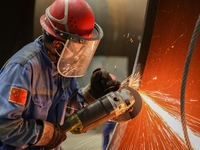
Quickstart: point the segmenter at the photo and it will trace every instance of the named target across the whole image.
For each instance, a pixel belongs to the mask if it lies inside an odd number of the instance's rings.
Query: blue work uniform
[[[117,123],[111,120],[108,120],[105,124],[103,131],[103,146],[102,150],[106,150],[110,140],[110,135],[113,131],[115,127],[116,124]]]
[[[42,132],[42,127],[36,121],[37,119],[44,120],[51,122],[56,122],[62,125],[65,117],[66,111],[70,112],[70,110],[66,110],[68,106],[73,107],[75,109],[80,109],[84,101],[81,91],[77,82],[75,78],[68,78],[60,76],[54,64],[53,65],[46,53],[46,50],[40,39],[41,39],[41,35],[33,42],[25,46],[11,57],[4,67],[1,69],[0,76],[0,150],[16,150],[27,149],[40,150],[44,148],[38,147],[30,146],[35,144],[38,140]],[[60,150],[59,146],[54,150]]]

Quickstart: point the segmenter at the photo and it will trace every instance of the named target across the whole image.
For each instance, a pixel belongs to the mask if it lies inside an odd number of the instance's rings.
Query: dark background
[[[0,8],[0,21],[1,19],[0,27],[1,31],[0,38],[0,66],[2,66],[7,60],[13,54],[23,46],[33,40],[33,27],[34,7],[35,1],[33,0],[9,0],[5,1],[1,1]]]

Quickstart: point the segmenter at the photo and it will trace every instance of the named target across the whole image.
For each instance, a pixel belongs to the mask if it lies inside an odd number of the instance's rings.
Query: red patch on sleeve
[[[15,87],[11,87],[9,99],[10,102],[12,102],[23,105],[26,103],[27,93],[27,91],[23,89]]]

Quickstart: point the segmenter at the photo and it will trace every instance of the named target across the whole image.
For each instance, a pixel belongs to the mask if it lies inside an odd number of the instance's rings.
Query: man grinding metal
[[[112,79],[109,73],[99,68],[94,71],[89,84],[83,88],[79,88],[76,78],[84,75],[88,67],[102,37],[103,37],[103,32],[101,28],[95,21],[94,14],[91,8],[85,0],[55,0],[46,10],[44,15],[41,16],[40,21],[42,28],[43,34],[30,43],[26,45],[12,56],[1,69],[0,74],[0,150],[36,150],[49,149],[60,150],[60,144],[67,138],[65,133],[60,127],[64,123],[66,112],[74,113],[67,109],[69,106],[78,109],[82,108],[105,94],[105,90],[111,87],[113,91],[118,91],[121,82]]]

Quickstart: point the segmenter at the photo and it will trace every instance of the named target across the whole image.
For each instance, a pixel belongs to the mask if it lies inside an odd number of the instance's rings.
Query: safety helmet
[[[85,0],[55,0],[46,10],[44,15],[41,16],[40,21],[42,27],[46,32],[60,40],[63,41],[63,48],[62,52],[58,55],[60,56],[57,65],[58,70],[61,75],[68,77],[76,77],[83,76],[85,73],[97,48],[99,43],[103,36],[103,32],[101,28],[95,21],[94,14],[91,8]]]

